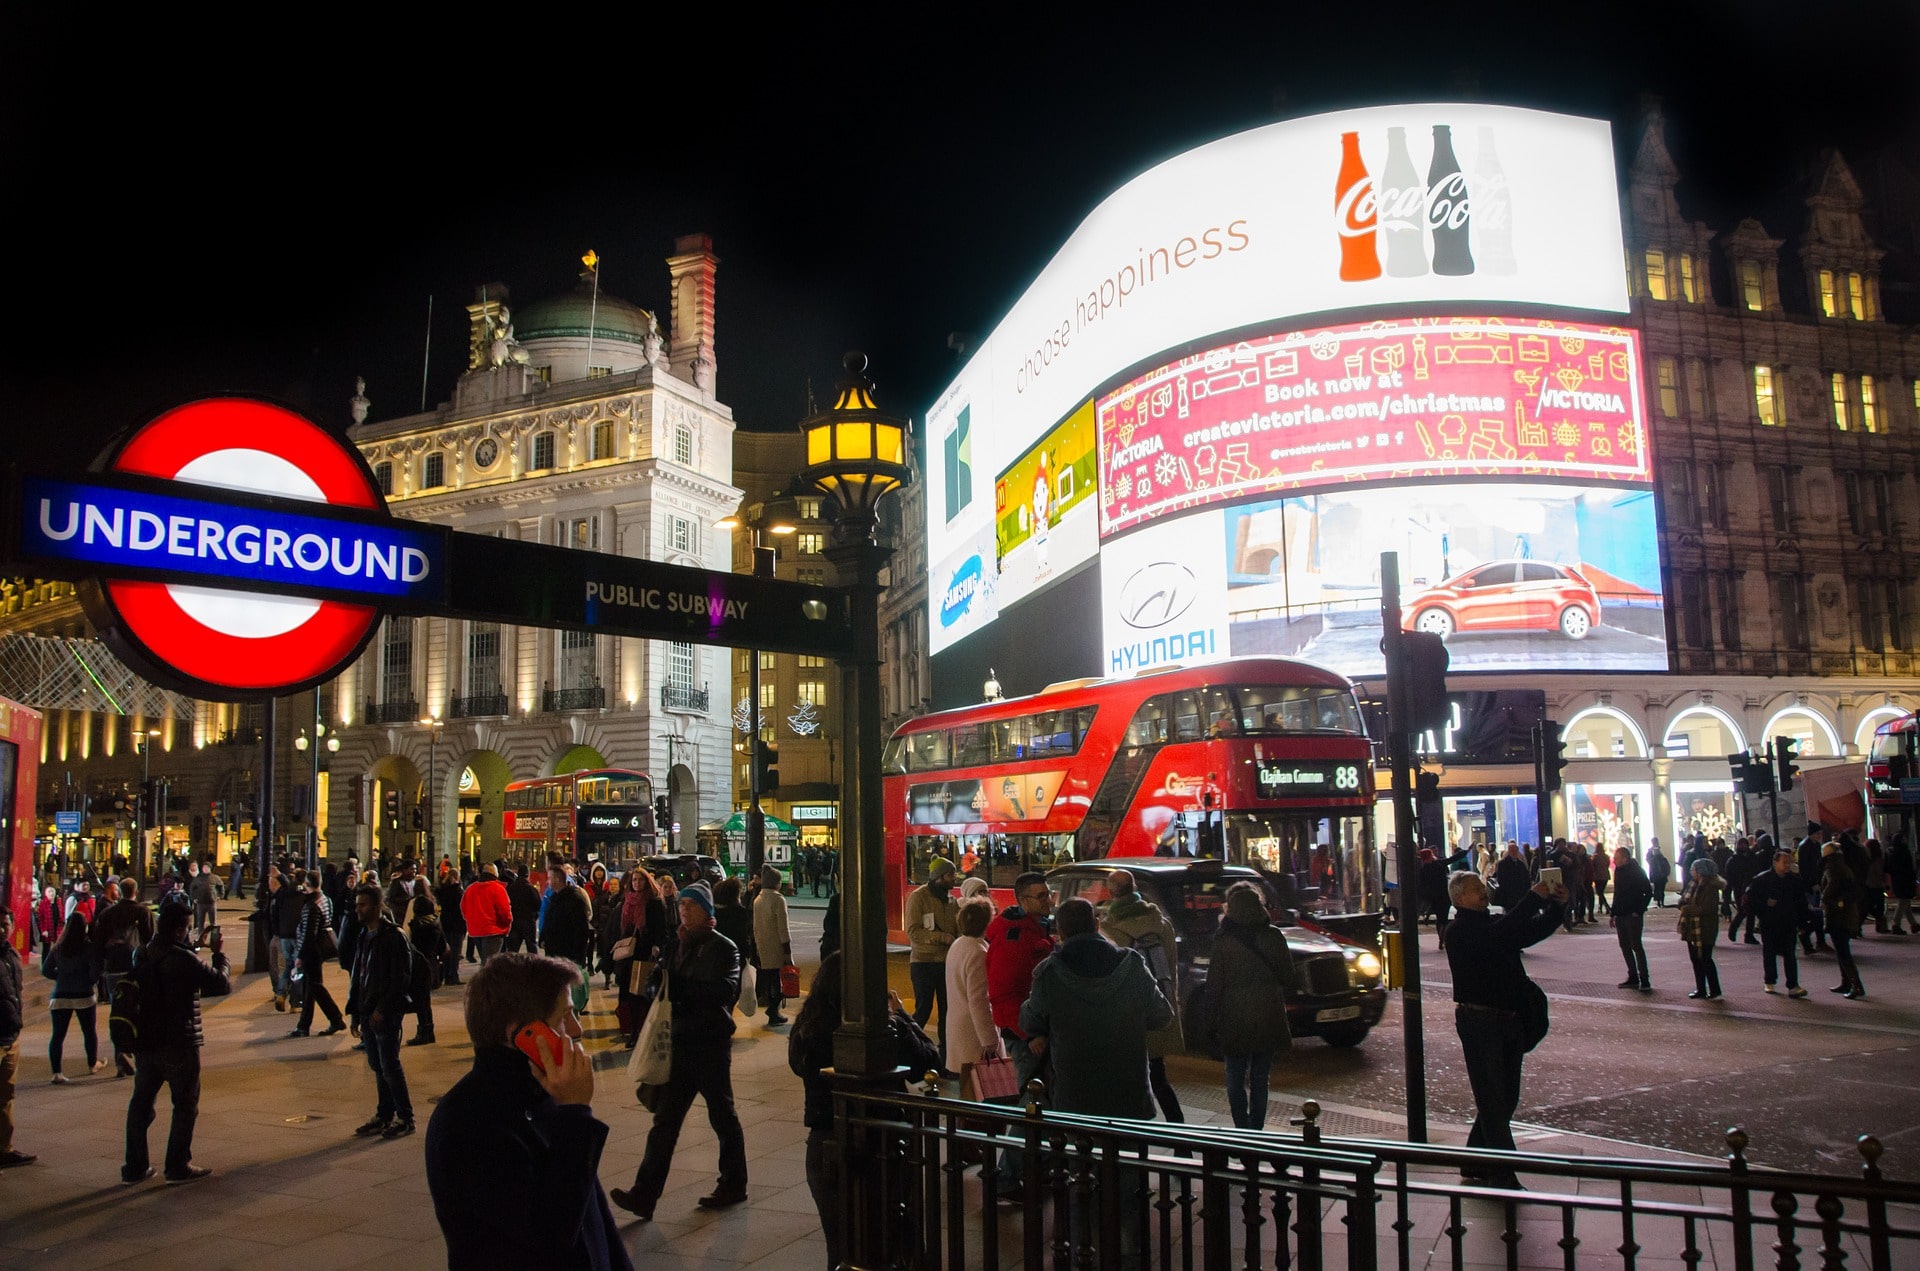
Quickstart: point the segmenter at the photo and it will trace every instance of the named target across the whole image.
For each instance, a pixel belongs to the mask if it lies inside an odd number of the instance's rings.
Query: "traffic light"
[[[779,785],[778,756],[778,748],[763,741],[756,740],[754,761],[756,766],[757,780],[757,789],[763,793],[773,790]]]
[[[425,818],[423,806],[416,804],[410,808],[410,825],[412,830],[419,831],[425,829]]]
[[[655,828],[657,833],[662,834],[667,833],[671,823],[669,800],[664,794],[656,797],[654,804]]]
[[[1792,789],[1794,776],[1798,773],[1798,740],[1787,736],[1778,735],[1773,738],[1773,751],[1775,774],[1779,790],[1785,792]]]
[[[1549,794],[1562,788],[1564,770],[1567,764],[1565,756],[1566,748],[1560,725],[1555,721],[1545,718],[1534,726],[1534,745],[1536,760],[1536,774],[1540,791]]]
[[[1727,756],[1737,790],[1745,795],[1769,795],[1774,793],[1773,769],[1769,759],[1756,758],[1749,752],[1739,752]]]
[[[1444,728],[1451,718],[1445,677],[1450,663],[1450,655],[1441,637],[1430,632],[1403,632],[1399,639],[1405,671],[1406,696],[1409,716],[1403,731],[1416,733]]]
[[[398,788],[389,786],[383,790],[383,813],[389,830],[398,830],[400,826],[400,794]]]
[[[139,802],[139,817],[142,824],[148,826],[157,825],[159,805],[158,791],[159,785],[156,780],[150,779],[142,781]]]

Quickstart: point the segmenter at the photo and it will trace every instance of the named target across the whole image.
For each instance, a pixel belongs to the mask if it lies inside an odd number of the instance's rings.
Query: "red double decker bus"
[[[602,768],[510,783],[505,787],[502,835],[507,842],[527,853],[538,868],[551,856],[583,863],[592,858],[611,867],[653,853],[656,832],[651,780],[643,772]]]
[[[1016,875],[1088,860],[1150,856],[1213,858],[1256,867],[1299,909],[1318,912],[1378,910],[1381,884],[1371,825],[1374,796],[1372,752],[1351,682],[1306,662],[1256,657],[1114,679],[1065,682],[1024,698],[996,701],[916,718],[895,731],[884,754],[889,929],[899,939],[905,894],[925,881],[933,857],[952,859],[966,875],[984,877],[1008,904]]]
[[[1876,728],[1866,767],[1867,801],[1872,821],[1868,832],[1887,839],[1895,830],[1906,828],[1907,817],[1915,810],[1915,805],[1903,803],[1902,778],[1920,778],[1920,714],[1909,713],[1886,721]]]

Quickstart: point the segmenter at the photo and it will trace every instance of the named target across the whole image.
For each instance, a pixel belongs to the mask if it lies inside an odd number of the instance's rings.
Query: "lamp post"
[[[150,782],[150,753],[154,739],[161,735],[161,729],[148,729],[143,732],[135,732],[133,740],[142,757],[142,781],[135,808],[135,832],[133,866],[134,877],[143,883],[147,880],[146,804]]]
[[[310,778],[306,835],[306,867],[310,870],[319,868],[317,858],[319,841],[318,818],[319,799],[318,784],[320,765],[321,738],[325,737],[324,746],[329,753],[337,753],[340,745],[338,736],[329,733],[321,719],[320,691],[317,687],[314,691],[314,715],[312,743],[304,730],[293,742],[297,751],[310,752]]]
[[[430,868],[434,858],[435,840],[435,831],[437,820],[438,793],[435,781],[437,738],[439,732],[443,727],[443,721],[430,716],[421,718],[420,723],[429,729],[430,754],[427,781],[428,798],[426,811],[425,850],[423,868]]]
[[[881,773],[879,614],[880,573],[893,550],[876,542],[880,500],[913,479],[907,456],[909,421],[877,413],[863,353],[848,352],[833,407],[806,418],[799,426],[806,438],[808,466],[800,474],[803,481],[818,488],[831,501],[834,523],[825,557],[835,570],[837,587],[849,600],[852,648],[841,662],[842,708],[847,757],[842,809],[842,912],[843,1018],[834,1040],[835,1069],[845,1075],[877,1076],[893,1072],[893,1047],[886,1021],[884,863]]]
[[[752,575],[757,578],[773,578],[775,569],[776,548],[763,542],[763,535],[788,536],[798,529],[797,503],[789,493],[783,493],[772,500],[743,505],[737,512],[716,522],[714,527],[727,530],[748,529],[753,559]],[[760,804],[761,691],[760,684],[760,652],[756,649],[748,649],[749,678],[748,687],[750,730],[748,745],[748,792],[746,862],[747,879],[757,878],[764,863],[765,816]]]

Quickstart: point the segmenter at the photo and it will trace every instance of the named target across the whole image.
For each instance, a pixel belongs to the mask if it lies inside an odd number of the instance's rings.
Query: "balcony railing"
[[[421,717],[421,710],[416,700],[409,698],[403,701],[392,701],[377,703],[370,700],[365,702],[364,719],[371,724],[384,724],[417,722]]]
[[[505,716],[510,713],[508,696],[497,692],[449,699],[449,718],[469,718],[491,716]]]
[[[708,686],[704,685],[697,689],[690,686],[669,683],[661,685],[661,707],[665,710],[705,714],[709,710],[710,694]]]
[[[835,1093],[842,1262],[854,1266],[1026,1267],[1158,1271],[1223,1271],[1243,1267],[1578,1266],[1617,1254],[1694,1267],[1781,1267],[1858,1265],[1876,1269],[1920,1265],[1919,1187],[1882,1176],[1880,1140],[1862,1135],[1858,1174],[1785,1171],[1749,1164],[1745,1131],[1729,1130],[1727,1163],[1520,1153],[1323,1135],[1317,1103],[1303,1102],[1295,1133],[1245,1133],[1227,1128],[1077,1116],[1041,1110],[1042,1086],[1032,1082],[1025,1109],[931,1096]],[[1461,1178],[1462,1170],[1483,1177],[1514,1171],[1527,1176],[1524,1191]],[[994,1192],[1015,1189],[1023,1202],[1011,1212],[996,1208]]]
[[[601,709],[606,706],[606,692],[604,686],[596,684],[591,686],[560,690],[546,689],[543,693],[543,710],[547,712],[562,712]]]

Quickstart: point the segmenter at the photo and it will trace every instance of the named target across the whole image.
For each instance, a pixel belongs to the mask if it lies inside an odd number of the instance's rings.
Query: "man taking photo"
[[[166,1182],[179,1183],[206,1177],[212,1170],[191,1164],[192,1144],[200,1093],[200,1050],[204,1040],[199,1002],[202,996],[222,996],[231,992],[230,967],[217,926],[210,935],[211,966],[203,964],[188,945],[191,913],[187,904],[171,903],[161,907],[155,939],[136,955],[151,968],[145,973],[158,990],[158,1005],[145,1014],[159,1026],[154,1037],[141,1036],[126,1123],[126,1151],[121,1176],[123,1183],[134,1184],[152,1176],[146,1134],[155,1116],[155,1103],[163,1084],[170,1092],[173,1111],[164,1164]]]

